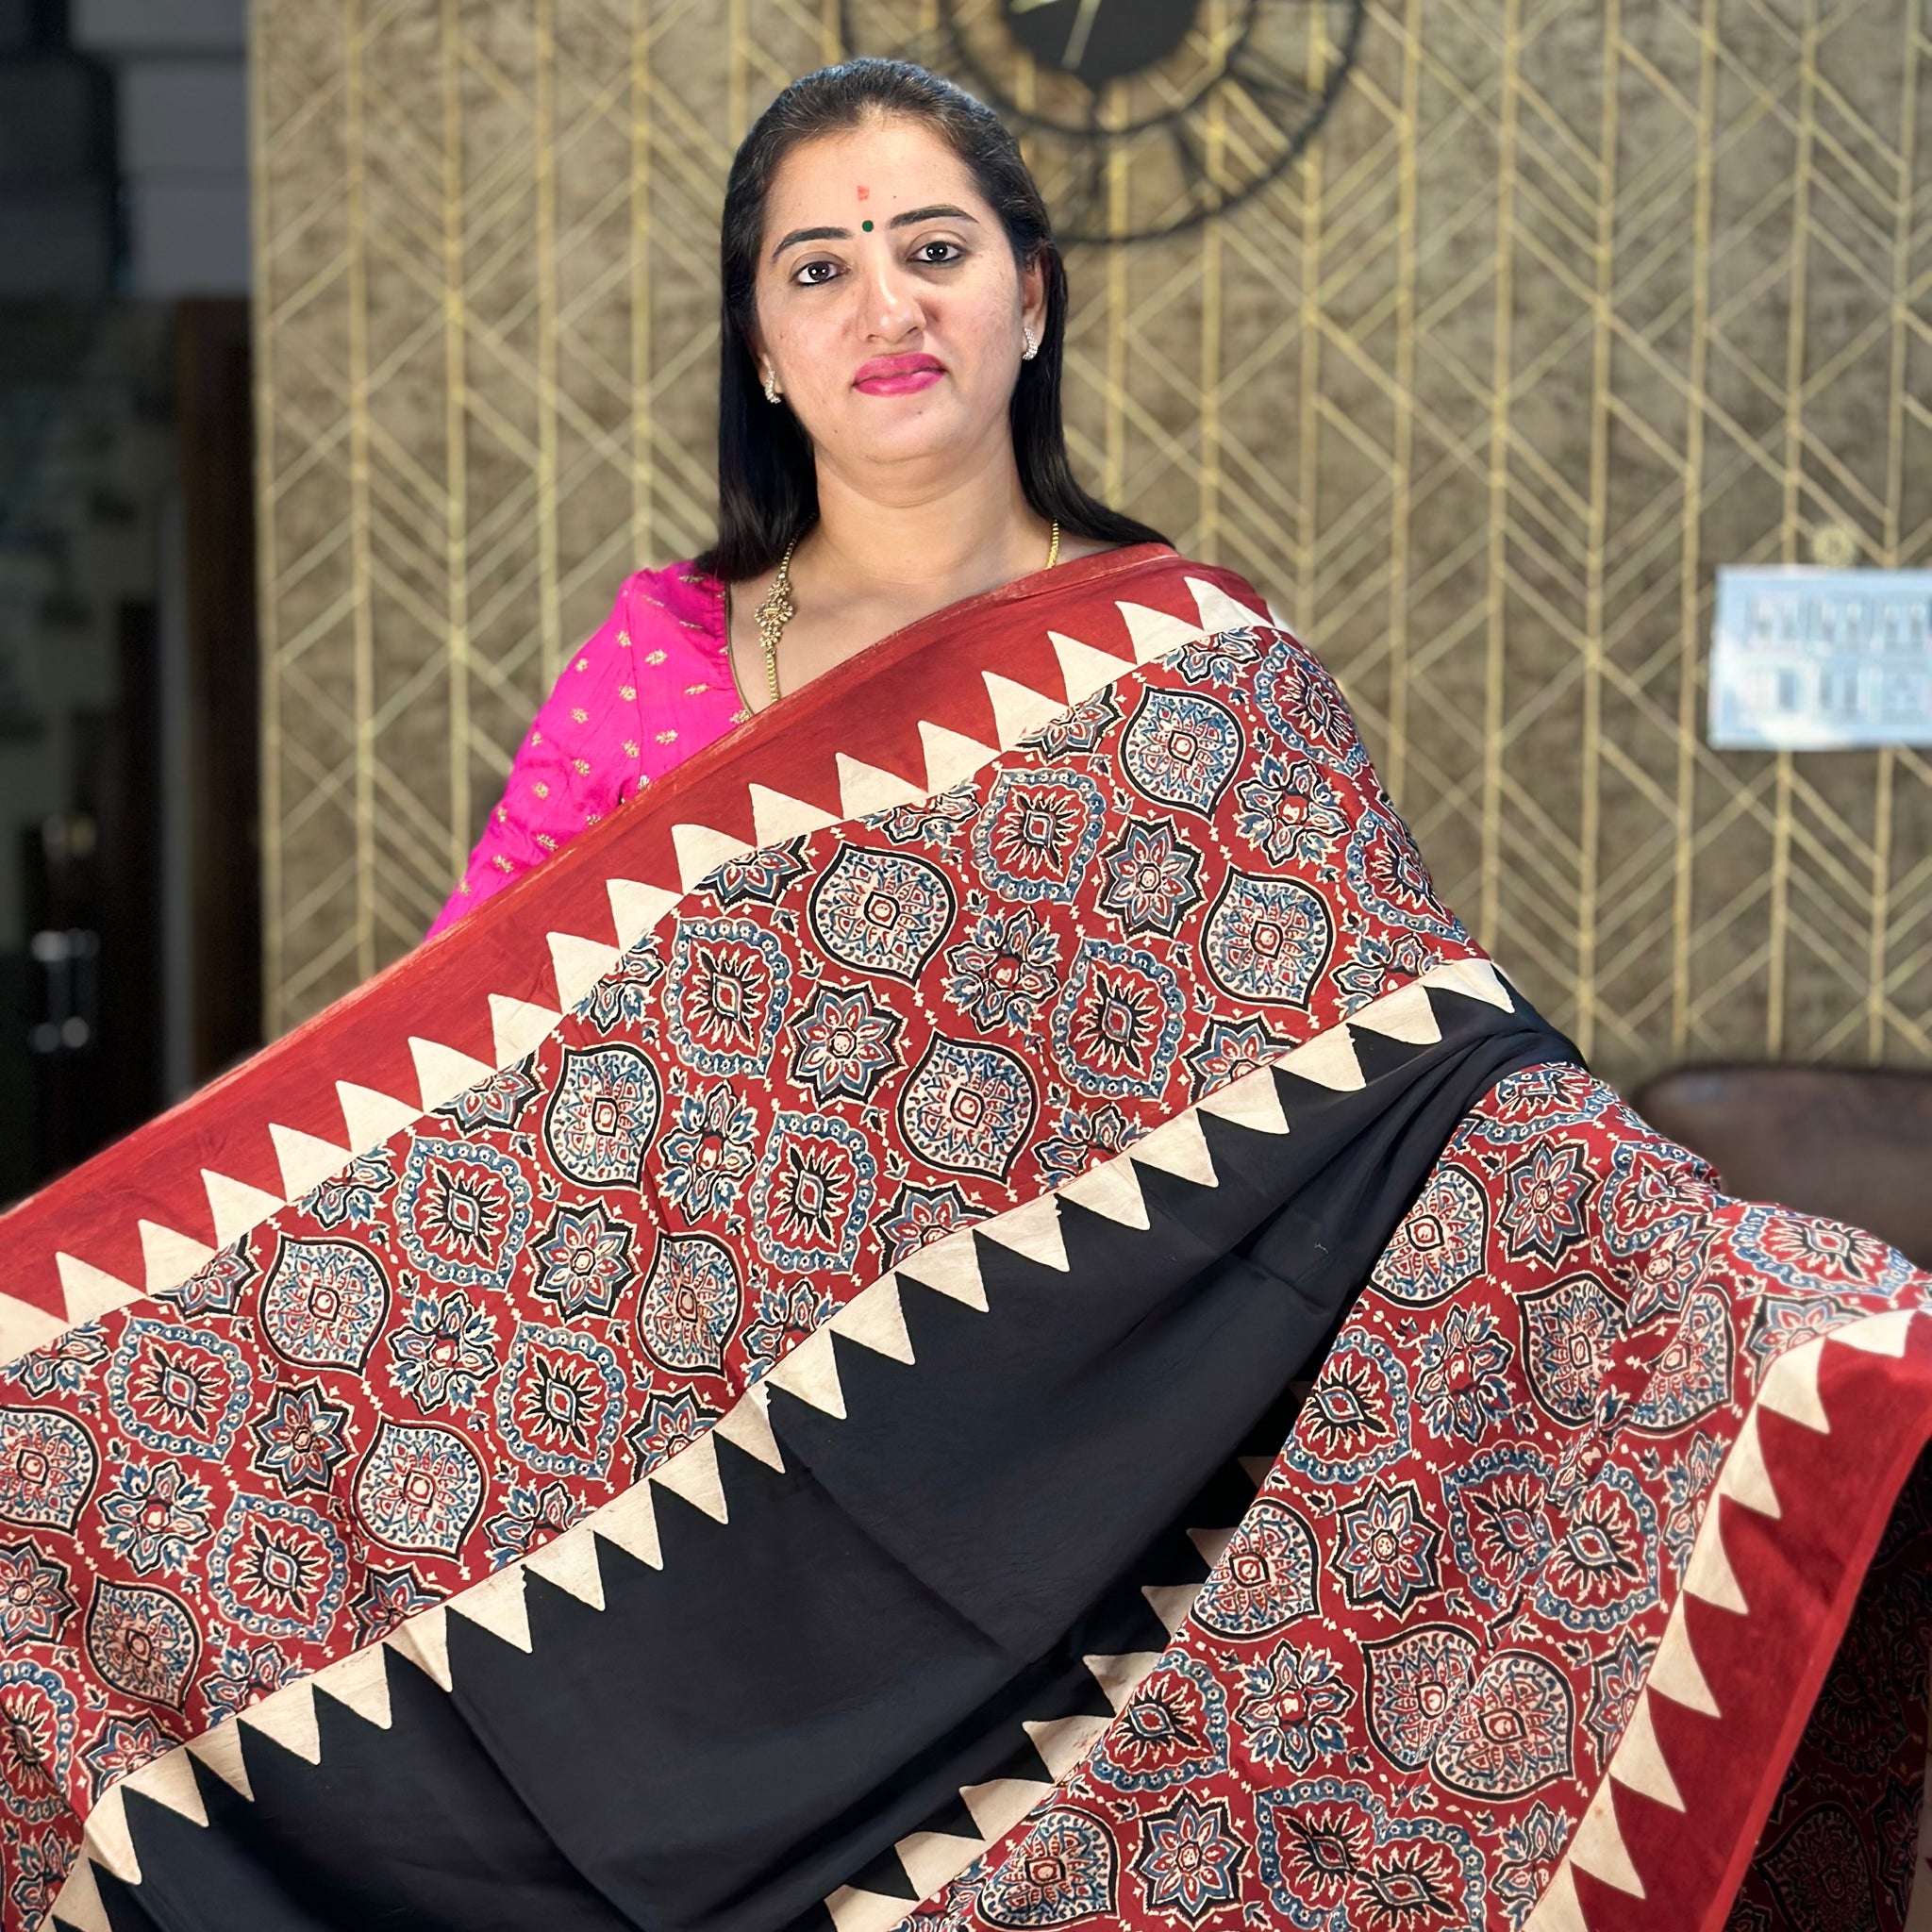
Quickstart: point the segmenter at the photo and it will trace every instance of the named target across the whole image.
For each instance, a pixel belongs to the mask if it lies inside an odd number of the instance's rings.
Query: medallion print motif
[[[119,1584],[105,1579],[96,1585],[86,1620],[86,1645],[95,1668],[108,1684],[145,1704],[179,1707],[201,1655],[201,1639],[193,1617],[178,1595],[155,1584]]]
[[[12,1817],[35,1824],[57,1816],[65,1805],[63,1788],[75,1741],[77,1705],[72,1692],[56,1673],[35,1660],[14,1657],[0,1663],[0,1804]]]
[[[1491,1427],[1507,1421],[1514,1406],[1507,1374],[1515,1355],[1492,1311],[1457,1307],[1424,1335],[1418,1349],[1417,1403],[1426,1427],[1439,1438],[1458,1437],[1472,1443],[1479,1443]]]
[[[867,1102],[882,1079],[902,1064],[896,1042],[905,1024],[901,1015],[875,1004],[866,987],[820,986],[808,1009],[792,1024],[791,1075],[822,1107],[841,1098]]]
[[[496,1423],[507,1445],[529,1468],[552,1474],[599,1476],[605,1473],[623,1416],[625,1379],[613,1351],[585,1333],[525,1324],[518,1328],[496,1393]]]
[[[1484,1924],[1485,1887],[1482,1856],[1467,1831],[1443,1820],[1393,1817],[1378,1795],[1359,1782],[1325,1777],[1259,1792],[1256,1799],[1258,1871],[1273,1908],[1298,1932],[1339,1932],[1372,1926],[1376,1931],[1479,1932]]]
[[[1142,1820],[1141,1842],[1131,1867],[1141,1879],[1150,1910],[1176,1913],[1193,1927],[1210,1912],[1239,1901],[1241,1872],[1250,1847],[1231,1829],[1228,1804],[1219,1801],[1204,1803],[1185,1793],[1168,1809],[1148,1815]]]
[[[1202,854],[1183,844],[1171,823],[1129,821],[1118,838],[1099,855],[1106,883],[1098,902],[1101,910],[1115,917],[1128,935],[1149,932],[1173,939],[1187,915],[1202,899],[1197,881],[1202,862]]]
[[[1213,1775],[1228,1762],[1228,1719],[1226,1691],[1206,1666],[1191,1658],[1162,1662],[1141,1685],[1088,1762],[1091,1775],[1122,1792],[1159,1791],[1200,1775]]]
[[[127,1323],[108,1372],[108,1387],[115,1421],[142,1446],[172,1454],[218,1460],[225,1453],[250,1404],[253,1377],[238,1347],[210,1330],[138,1318]]]
[[[841,844],[810,893],[806,913],[814,941],[832,958],[856,971],[915,983],[938,951],[954,921],[957,906],[953,886],[936,866],[908,854],[877,851],[849,843]]]
[[[730,1082],[723,1080],[713,1088],[679,1098],[674,1122],[659,1142],[663,1194],[691,1223],[731,1208],[754,1170],[758,1144],[758,1117]]]
[[[875,1199],[876,1162],[866,1137],[851,1124],[835,1117],[779,1111],[774,1118],[773,1135],[751,1188],[750,1208],[762,1229],[767,1251],[779,1266],[796,1271],[850,1268]]]
[[[1689,1297],[1678,1330],[1654,1363],[1651,1387],[1630,1413],[1631,1427],[1657,1435],[1673,1435],[1731,1400],[1735,1346],[1724,1295],[1702,1289]]]
[[[973,854],[983,876],[997,893],[1019,902],[1072,902],[1081,890],[1100,840],[1107,809],[1097,785],[1083,774],[1062,771],[1048,773],[1004,771],[995,777],[972,834]]]
[[[1473,1174],[1445,1163],[1435,1170],[1417,1203],[1385,1248],[1372,1275],[1373,1286],[1390,1299],[1413,1307],[1429,1307],[1447,1298],[1474,1280],[1483,1267],[1490,1227],[1484,1191]]]
[[[1021,1057],[991,1042],[960,1041],[936,1035],[904,1084],[897,1108],[898,1124],[907,1143],[930,1166],[951,1173],[1005,1179],[1039,1115],[1039,1095],[1030,1073]]]
[[[1554,1537],[1545,1505],[1556,1473],[1542,1453],[1525,1443],[1507,1442],[1470,1458],[1444,1478],[1452,1555],[1469,1588],[1485,1604],[1497,1608],[1514,1599],[1531,1574],[1544,1562]]]
[[[679,1056],[700,1073],[711,1077],[758,1075],[766,1072],[790,1003],[791,963],[778,937],[754,920],[682,920],[677,926],[668,972],[665,1008],[670,1038]],[[656,1124],[656,1079],[652,1081],[650,1124],[635,1130],[641,1160],[642,1142]],[[650,1063],[638,1054],[639,1066],[648,1069]]]
[[[640,1339],[649,1357],[669,1369],[683,1373],[720,1373],[727,1342],[738,1325],[743,1292],[730,1250],[710,1235],[659,1236],[637,1317]]]
[[[1240,808],[1235,820],[1236,829],[1274,864],[1319,865],[1346,840],[1350,824],[1334,790],[1312,761],[1268,757],[1261,761],[1257,775],[1238,787],[1236,796]]]
[[[1345,865],[1350,885],[1364,905],[1391,925],[1411,929],[1439,939],[1458,940],[1463,937],[1459,924],[1441,907],[1417,848],[1401,820],[1370,809],[1359,815],[1345,850]]]
[[[1467,1694],[1455,1705],[1437,1736],[1430,1760],[1435,1774],[1448,1788],[1483,1800],[1517,1798],[1572,1773],[1571,1739],[1575,1721],[1574,1699],[1569,1683],[1551,1662],[1529,1651],[1505,1651],[1487,1661]]]
[[[1052,1037],[1075,1083],[1098,1095],[1136,1094],[1154,1099],[1166,1091],[1185,1018],[1185,1002],[1175,972],[1150,952],[1089,938],[1080,944],[1052,1020]]]
[[[151,1465],[130,1458],[97,1503],[104,1542],[139,1576],[163,1569],[178,1574],[189,1566],[193,1549],[212,1537],[209,1491],[178,1462],[165,1461]]]
[[[1024,1031],[1058,982],[1059,942],[1055,933],[1024,907],[980,915],[965,941],[947,952],[946,997],[978,1028]]]
[[[1409,1447],[1411,1401],[1408,1374],[1395,1352],[1377,1337],[1351,1333],[1339,1338],[1309,1391],[1285,1455],[1290,1467],[1323,1483],[1354,1484],[1398,1460]]]
[[[454,1557],[462,1546],[479,1515],[485,1488],[483,1471],[461,1435],[442,1426],[383,1422],[358,1474],[354,1492],[357,1512],[376,1540],[396,1550]]]
[[[410,1301],[408,1324],[390,1336],[388,1345],[393,1358],[392,1374],[398,1388],[409,1395],[418,1410],[425,1414],[443,1407],[465,1409],[476,1403],[481,1387],[498,1367],[495,1318],[481,1312],[462,1291],[453,1290],[445,1295],[419,1294]]]
[[[535,1291],[555,1307],[559,1318],[567,1322],[584,1315],[607,1317],[612,1313],[619,1294],[634,1277],[630,1256],[636,1230],[609,1212],[599,1201],[579,1208],[558,1207],[532,1248],[537,1273]]]
[[[1356,1695],[1334,1657],[1310,1645],[1305,1650],[1284,1641],[1263,1660],[1242,1666],[1241,1693],[1234,1704],[1234,1722],[1249,1755],[1262,1766],[1305,1773],[1320,1758],[1336,1756],[1347,1749],[1348,1732],[1342,1721]]]
[[[92,1492],[99,1469],[99,1453],[92,1437],[81,1423],[56,1410],[0,1407],[0,1521],[28,1528],[46,1527],[71,1532]]]
[[[1473,1680],[1480,1650],[1475,1639],[1457,1626],[1445,1624],[1424,1624],[1362,1645],[1367,1674],[1368,1730],[1377,1751],[1406,1772],[1416,1772],[1427,1763],[1445,1722],[1463,1699]]]
[[[1586,1233],[1585,1207],[1597,1183],[1584,1170],[1581,1145],[1572,1141],[1533,1149],[1509,1174],[1507,1200],[1499,1224],[1512,1256],[1537,1256],[1553,1264]]]
[[[1224,1637],[1244,1640],[1258,1639],[1318,1608],[1318,1561],[1313,1536],[1305,1522],[1283,1503],[1263,1494],[1255,1502],[1194,1604],[1193,1616],[1204,1627]]]
[[[1555,1538],[1536,1591],[1536,1607],[1569,1630],[1612,1630],[1658,1600],[1657,1506],[1631,1470],[1609,1466],[1602,1471]]]
[[[988,1923],[1008,1932],[1033,1932],[1112,1914],[1117,1899],[1117,1862],[1112,1837],[1102,1820],[1074,1807],[1056,1807],[1042,1814],[1011,1857],[988,1880],[978,1895],[978,1910]]]
[[[1330,675],[1307,649],[1291,638],[1284,638],[1266,651],[1255,678],[1256,700],[1270,727],[1290,745],[1340,775],[1353,777],[1365,772],[1368,760],[1345,702]]]
[[[1757,1207],[1745,1211],[1736,1240],[1745,1257],[1789,1287],[1803,1292],[1849,1289],[1884,1291],[1903,1287],[1910,1277],[1910,1264],[1899,1254],[1871,1235],[1837,1223],[1773,1207]]]
[[[411,1142],[397,1197],[397,1236],[408,1262],[440,1281],[501,1291],[508,1285],[532,1224],[531,1186],[514,1158],[483,1141],[440,1141],[425,1137]],[[581,1084],[571,1079],[569,1068],[550,1106],[553,1118],[561,1109],[574,1115],[585,1098]],[[552,1156],[570,1173],[563,1152],[552,1139]]]
[[[1122,740],[1121,761],[1129,780],[1144,796],[1160,803],[1209,818],[1241,766],[1246,742],[1239,719],[1224,706],[1201,694],[1152,688],[1146,691]]]
[[[545,1146],[561,1174],[584,1187],[636,1187],[641,1181],[646,1151],[658,1129],[663,1099],[658,1075],[650,1059],[633,1046],[615,1044],[582,1051],[566,1049],[543,1121]],[[521,1202],[521,1224],[511,1230],[519,1247],[530,1215],[526,1187]],[[481,1277],[458,1274],[445,1278],[480,1285]],[[515,1248],[510,1248],[502,1272],[506,1274]]]
[[[315,1381],[301,1386],[282,1385],[276,1389],[266,1410],[249,1424],[256,1447],[251,1466],[273,1478],[282,1493],[290,1496],[308,1490],[329,1491],[336,1470],[351,1452],[348,1406],[328,1402],[323,1384]]]
[[[1202,942],[1202,959],[1217,987],[1235,999],[1306,1008],[1334,945],[1333,919],[1319,894],[1296,879],[1243,874],[1230,869],[1209,913]]]
[[[305,1367],[360,1370],[390,1307],[390,1286],[381,1263],[370,1249],[344,1240],[306,1241],[282,1237],[260,1293],[260,1315],[269,1341],[284,1358]]]
[[[1360,1501],[1339,1514],[1340,1535],[1332,1558],[1350,1606],[1358,1607],[1379,1601],[1397,1616],[1405,1613],[1412,1603],[1439,1590],[1436,1553],[1442,1532],[1425,1514],[1415,1484],[1387,1486],[1377,1483],[1365,1491]]]
[[[70,1586],[71,1573],[65,1565],[44,1557],[32,1541],[25,1541],[0,1544],[0,1646],[12,1647],[25,1642],[58,1643],[78,1607]]]
[[[254,1634],[319,1640],[329,1627],[346,1591],[348,1554],[332,1524],[312,1508],[282,1500],[242,1496],[230,1507],[209,1557],[209,1587],[220,1607],[238,1626]]]
[[[1524,1334],[1524,1363],[1531,1391],[1538,1405],[1560,1423],[1580,1426],[1594,1414],[1600,1391],[1624,1338],[1622,1311],[1615,1298],[1595,1275],[1580,1273],[1520,1298]]]

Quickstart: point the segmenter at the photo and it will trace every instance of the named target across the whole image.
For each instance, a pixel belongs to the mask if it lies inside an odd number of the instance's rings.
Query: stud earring
[[[1024,341],[1023,359],[1031,361],[1037,356],[1039,344],[1029,325],[1023,324],[1023,338]]]
[[[763,392],[768,403],[775,405],[780,401],[781,393],[776,382],[774,370],[768,366],[765,371],[762,379]]]

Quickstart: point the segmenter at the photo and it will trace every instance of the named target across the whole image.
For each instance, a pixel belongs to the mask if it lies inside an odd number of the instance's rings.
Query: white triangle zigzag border
[[[1759,1413],[1767,1410],[1823,1435],[1832,1431],[1820,1393],[1820,1370],[1827,1344],[1899,1358],[1905,1352],[1912,1320],[1926,1311],[1902,1307],[1861,1316],[1780,1355],[1767,1369],[1715,1480],[1674,1604],[1628,1724],[1558,1865],[1524,1926],[1524,1932],[1591,1932],[1574,1877],[1580,1871],[1640,1902],[1649,1896],[1624,1840],[1613,1796],[1613,1784],[1681,1813],[1687,1803],[1659,1742],[1650,1706],[1657,1697],[1718,1719],[1722,1714],[1690,1638],[1686,1604],[1692,1597],[1747,1619],[1752,1613],[1724,1548],[1721,1498],[1772,1520],[1783,1514],[1759,1438]]]
[[[680,872],[677,889],[616,877],[605,881],[617,943],[559,931],[546,935],[561,1007],[556,1008],[498,993],[488,994],[494,1065],[422,1036],[408,1040],[420,1088],[414,1102],[341,1078],[335,1083],[344,1128],[340,1142],[271,1122],[268,1125],[285,1191],[281,1197],[210,1169],[201,1174],[218,1245],[225,1246],[437,1108],[526,1055],[584,1003],[630,951],[721,864],[774,844],[902,805],[922,803],[964,781],[1094,693],[1154,662],[1232,628],[1280,627],[1274,617],[1249,609],[1213,584],[1192,575],[1184,579],[1198,607],[1196,624],[1128,602],[1116,603],[1136,654],[1127,659],[1050,631],[1065,687],[1059,698],[988,671],[980,673],[995,718],[997,746],[923,721],[918,725],[927,764],[924,785],[836,753],[843,819],[754,782],[748,787],[758,847],[702,824],[675,824],[670,831]],[[140,1221],[144,1279],[136,1286],[64,1251],[55,1256],[65,1305],[64,1318],[0,1291],[0,1363],[48,1344],[71,1327],[188,1280],[219,1251],[175,1229]]]
[[[722,1524],[730,1520],[716,1449],[720,1438],[775,1470],[785,1466],[767,1411],[774,1387],[840,1421],[847,1416],[832,1336],[907,1364],[915,1360],[900,1300],[900,1277],[983,1312],[990,1308],[975,1243],[982,1239],[1060,1273],[1070,1268],[1059,1223],[1062,1200],[1136,1231],[1150,1227],[1138,1170],[1153,1169],[1209,1189],[1220,1183],[1200,1121],[1204,1114],[1270,1136],[1290,1132],[1274,1075],[1288,1073],[1331,1091],[1360,1091],[1367,1082],[1350,1037],[1354,1029],[1420,1046],[1441,1038],[1425,991],[1431,987],[1510,1011],[1515,1001],[1491,963],[1479,959],[1446,962],[1232,1082],[1053,1191],[946,1236],[911,1255],[858,1292],[777,1362],[704,1432],[621,1495],[591,1511],[541,1548],[408,1621],[388,1636],[284,1687],[110,1786],[87,1817],[82,1851],[54,1909],[83,1932],[110,1932],[90,1860],[131,1885],[142,1881],[125,1811],[125,1793],[133,1790],[204,1826],[208,1823],[188,1755],[251,1798],[238,1729],[245,1725],[316,1764],[322,1756],[313,1696],[320,1690],[384,1729],[391,1718],[382,1649],[394,1649],[449,1691],[448,1618],[457,1615],[527,1653],[533,1647],[524,1588],[529,1572],[600,1611],[605,1607],[595,1541],[600,1537],[652,1569],[664,1565],[652,1491],[663,1488]],[[947,1838],[912,1851],[922,1873],[939,1871],[941,1845],[959,1847],[958,1864],[935,1880],[935,1890],[1005,1833],[1052,1789],[1008,1779],[961,1794],[984,1836],[978,1843]],[[1086,1659],[1118,1711],[1158,1657],[1138,1653],[1131,1658]],[[1200,1584],[1146,1592],[1171,1634],[1179,1629]],[[871,1932],[869,1893],[840,1900],[838,1932]],[[1051,1731],[1056,1751],[1074,1749],[1072,1727]]]

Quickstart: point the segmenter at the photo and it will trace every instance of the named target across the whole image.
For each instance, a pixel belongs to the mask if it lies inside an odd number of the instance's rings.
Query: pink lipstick
[[[854,379],[854,387],[870,395],[888,396],[914,393],[929,387],[945,374],[943,366],[935,357],[924,354],[910,354],[874,358],[861,365]]]

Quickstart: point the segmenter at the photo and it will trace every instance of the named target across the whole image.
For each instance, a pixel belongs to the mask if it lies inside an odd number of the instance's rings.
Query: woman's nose
[[[924,313],[917,293],[898,263],[889,259],[872,265],[859,279],[863,303],[862,319],[868,335],[889,341],[900,340],[923,326]]]

